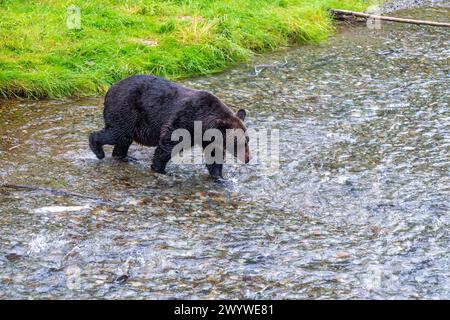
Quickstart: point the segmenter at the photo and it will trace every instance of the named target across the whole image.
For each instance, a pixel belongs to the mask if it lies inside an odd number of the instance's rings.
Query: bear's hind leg
[[[97,157],[98,159],[102,159],[106,156],[103,149],[103,145],[110,144],[108,145],[113,145],[115,142],[113,135],[106,129],[102,129],[101,131],[91,133],[89,137],[89,144],[90,148]]]
[[[112,154],[113,157],[118,160],[127,160],[128,158],[128,151],[133,141],[133,139],[128,137],[124,137],[122,138],[117,140],[114,147]],[[130,160],[134,160],[136,159],[132,159],[130,156]]]

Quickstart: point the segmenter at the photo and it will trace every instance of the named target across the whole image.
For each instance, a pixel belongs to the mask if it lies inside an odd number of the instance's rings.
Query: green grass
[[[91,96],[103,94],[110,85],[128,76],[141,73],[158,75],[173,79],[221,71],[233,64],[245,60],[255,53],[262,53],[293,44],[315,43],[327,38],[334,30],[327,8],[340,8],[362,10],[366,8],[369,0],[145,0],[96,0],[86,1],[39,0],[0,0],[0,95],[7,97],[21,96],[31,98],[79,96]],[[71,4],[81,8],[81,29],[69,29],[66,25],[68,14],[67,9]]]

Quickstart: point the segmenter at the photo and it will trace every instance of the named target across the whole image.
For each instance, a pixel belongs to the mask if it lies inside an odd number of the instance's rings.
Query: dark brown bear
[[[191,89],[155,76],[136,75],[121,81],[110,88],[105,97],[104,110],[104,116],[105,128],[100,131],[91,133],[89,137],[90,148],[100,160],[105,157],[102,145],[115,145],[112,154],[115,159],[126,159],[129,148],[133,141],[148,146],[157,146],[152,163],[152,169],[159,173],[165,173],[165,168],[171,157],[172,148],[179,142],[171,140],[172,132],[177,129],[187,129],[193,137],[194,121],[201,121],[203,132],[209,129],[217,129],[222,132],[224,144],[226,143],[226,129],[241,129],[245,136],[245,155],[243,161],[249,163],[248,139],[244,122],[246,112],[241,109],[235,114],[222,102],[215,96],[208,92]],[[222,179],[222,163],[213,163],[207,165],[210,175],[215,179]],[[203,149],[210,143],[202,142]]]

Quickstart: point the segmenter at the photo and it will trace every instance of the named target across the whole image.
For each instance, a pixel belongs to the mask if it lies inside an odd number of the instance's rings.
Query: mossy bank
[[[370,0],[226,0],[222,1],[202,0],[101,0],[81,1],[43,0],[39,1],[23,0],[0,0],[0,95],[7,97],[19,96],[33,98],[101,95],[112,84],[130,75],[142,73],[158,75],[173,79],[196,75],[201,75],[220,71],[234,63],[245,60],[253,54],[273,50],[283,46],[307,43],[314,43],[324,40],[334,31],[333,24],[328,12],[328,8],[340,8],[364,11]]]

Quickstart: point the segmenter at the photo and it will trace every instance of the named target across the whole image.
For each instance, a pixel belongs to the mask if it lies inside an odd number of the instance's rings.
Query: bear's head
[[[219,126],[225,137],[224,141],[224,150],[232,154],[239,160],[244,163],[248,163],[250,160],[249,139],[244,121],[246,117],[246,112],[243,108],[238,111],[230,117],[224,120],[222,119]]]

